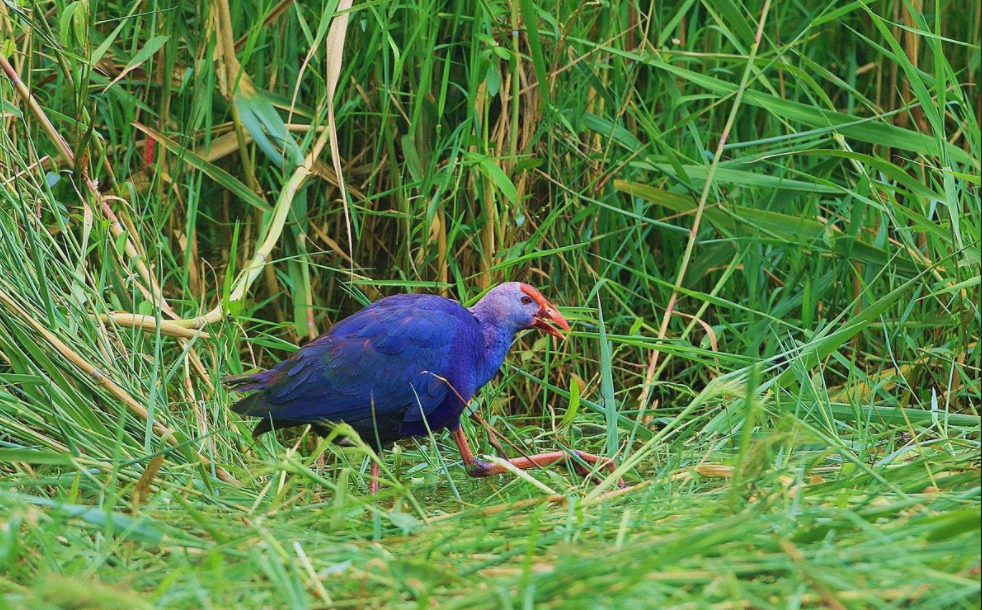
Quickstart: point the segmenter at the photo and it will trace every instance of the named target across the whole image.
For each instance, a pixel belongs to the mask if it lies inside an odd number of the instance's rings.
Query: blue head
[[[525,283],[509,282],[497,286],[488,292],[471,310],[481,327],[484,340],[480,361],[474,371],[475,388],[479,388],[489,381],[501,366],[515,334],[524,329],[536,328],[559,338],[564,336],[556,326],[568,331],[570,327],[562,314],[533,287]]]
[[[566,330],[571,329],[564,317],[556,309],[537,289],[528,284],[508,281],[490,290],[471,310],[483,323],[494,326],[508,336],[509,342],[512,335],[522,329],[537,328],[559,338],[564,336],[551,322]]]

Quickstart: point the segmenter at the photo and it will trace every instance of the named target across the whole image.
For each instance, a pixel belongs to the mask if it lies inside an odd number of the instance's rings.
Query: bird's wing
[[[448,398],[448,386],[441,378],[448,374],[452,345],[462,319],[454,308],[465,311],[458,303],[437,297],[423,298],[413,295],[400,295],[382,300],[344,320],[326,334],[301,349],[298,353],[267,371],[253,377],[253,381],[242,388],[259,391],[233,406],[233,410],[242,414],[294,421],[352,421],[375,417],[379,419],[401,417],[411,410],[430,411]]]

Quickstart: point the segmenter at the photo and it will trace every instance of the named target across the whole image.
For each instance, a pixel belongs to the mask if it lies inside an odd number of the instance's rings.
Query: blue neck
[[[515,334],[519,329],[509,328],[501,324],[501,319],[491,313],[476,306],[472,311],[479,325],[483,339],[483,350],[478,360],[478,365],[474,372],[475,391],[485,385],[500,369],[509,350]]]

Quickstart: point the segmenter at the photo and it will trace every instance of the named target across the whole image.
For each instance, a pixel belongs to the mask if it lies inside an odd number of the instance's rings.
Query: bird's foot
[[[469,463],[465,463],[465,471],[470,477],[479,478],[486,477],[492,474],[492,465],[481,460],[475,459]]]

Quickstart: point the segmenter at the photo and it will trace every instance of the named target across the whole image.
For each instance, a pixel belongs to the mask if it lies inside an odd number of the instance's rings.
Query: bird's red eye
[[[527,296],[523,296],[521,300],[521,301],[523,305],[528,305],[532,303],[532,299],[531,298]]]

